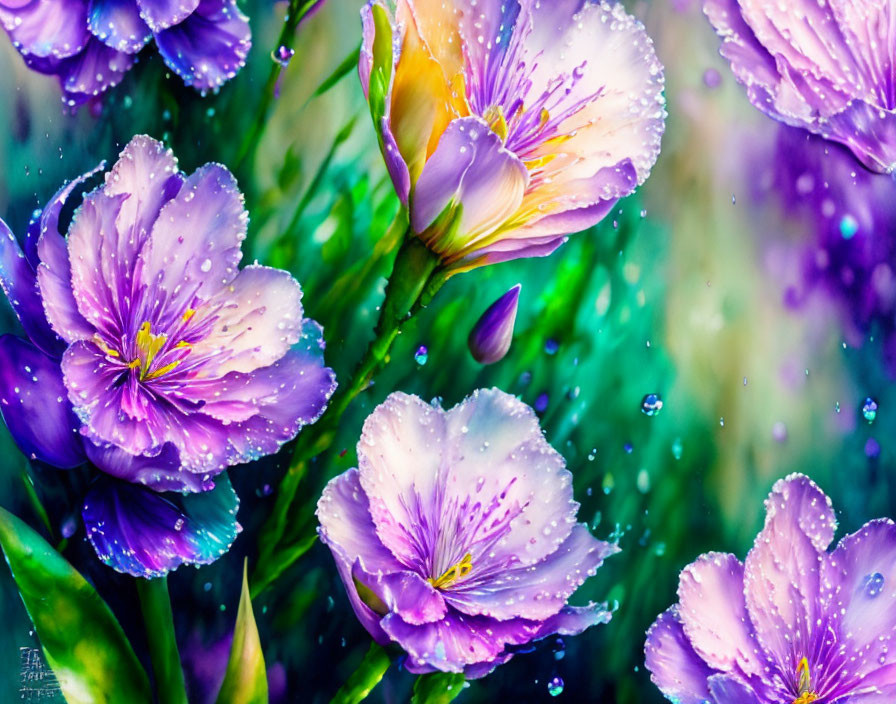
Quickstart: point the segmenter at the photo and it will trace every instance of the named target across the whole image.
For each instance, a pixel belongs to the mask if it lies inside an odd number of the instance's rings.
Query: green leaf
[[[358,704],[363,701],[383,677],[391,662],[389,655],[383,647],[374,642],[360,664],[332,699],[330,704]]]
[[[451,673],[437,672],[419,676],[415,682],[411,704],[448,704],[454,700],[464,688],[465,678],[462,673]]]
[[[57,552],[37,533],[21,520],[0,507],[0,543],[26,608],[38,634],[46,659],[56,676],[68,704],[150,704],[152,700],[148,678],[110,609],[91,585]]]
[[[173,616],[167,583],[167,576],[148,580],[140,578],[135,581],[143,616],[156,686],[161,701],[165,704],[187,704],[187,698],[182,667],[175,637]]]
[[[217,704],[268,704],[268,687],[263,653],[252,607],[247,574],[247,565],[244,561],[244,569],[242,589],[228,665],[223,683],[217,699]]]

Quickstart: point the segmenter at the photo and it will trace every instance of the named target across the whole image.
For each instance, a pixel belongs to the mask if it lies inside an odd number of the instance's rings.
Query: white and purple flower
[[[236,0],[0,0],[0,24],[7,32],[28,66],[37,71],[58,77],[66,104],[73,108],[119,83],[145,45],[153,39],[166,64],[188,84],[204,93],[219,88],[243,67],[251,45],[251,34],[247,17],[239,10]]]
[[[28,337],[0,336],[0,410],[18,446],[29,457],[65,469],[89,461],[105,473],[91,488],[82,511],[89,538],[104,561],[119,570],[140,576],[156,576],[186,562],[210,562],[228,548],[236,534],[236,499],[223,470],[273,453],[321,414],[335,387],[334,374],[324,365],[322,331],[317,324],[303,317],[300,286],[287,272],[256,265],[238,269],[248,218],[236,181],[223,165],[207,164],[188,176],[179,172],[174,156],[157,141],[138,135],[125,148],[102,186],[86,195],[64,237],[59,230],[59,214],[70,192],[90,173],[59,191],[29,229],[22,246],[0,220],[0,281]]]
[[[663,70],[644,27],[617,4],[584,0],[396,0],[372,0],[363,11],[364,35],[359,70],[389,172],[399,197],[409,209],[412,231],[446,263],[458,271],[496,262],[552,253],[568,235],[598,223],[620,198],[633,192],[646,178],[658,156],[665,122]]]
[[[569,606],[569,598],[617,547],[592,537],[585,523],[577,523],[578,504],[573,500],[572,477],[560,455],[546,442],[534,411],[511,395],[495,389],[478,391],[449,412],[402,393],[393,393],[367,418],[358,447],[359,466],[331,480],[318,503],[321,539],[330,547],[356,616],[379,644],[397,643],[408,655],[404,665],[415,674],[435,671],[462,672],[469,678],[481,677],[513,656],[514,648],[553,634],[573,635],[611,618],[604,605]]]
[[[827,139],[846,145],[865,166],[872,170],[889,173],[896,169],[896,75],[892,70],[896,57],[892,28],[896,20],[896,5],[878,0],[788,0],[782,3],[763,0],[703,0],[704,11],[722,40],[721,54],[730,62],[736,79],[745,86],[750,101],[763,112],[789,125],[804,128]]]
[[[661,615],[649,631],[645,651],[653,681],[670,701],[680,704],[879,704],[896,699],[896,525],[889,519],[872,520],[855,533],[845,536],[832,552],[828,551],[838,525],[829,499],[809,478],[796,474],[776,483],[767,501],[765,525],[743,563],[732,554],[706,553],[681,572],[677,604]]]

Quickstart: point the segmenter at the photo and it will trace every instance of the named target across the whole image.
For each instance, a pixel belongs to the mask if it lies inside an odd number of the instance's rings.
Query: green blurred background
[[[593,231],[576,236],[549,259],[509,263],[455,277],[400,337],[387,369],[345,416],[338,443],[316,463],[299,511],[312,511],[324,479],[355,464],[354,448],[364,416],[393,389],[412,392],[450,407],[477,387],[498,386],[532,404],[547,399],[542,419],[549,441],[568,459],[582,516],[600,538],[617,540],[622,548],[573,599],[608,601],[617,608],[612,622],[561,644],[550,638],[466,690],[457,702],[554,701],[547,683],[557,675],[565,682],[555,701],[631,704],[663,701],[643,668],[643,635],[658,613],[674,602],[678,570],[707,549],[745,554],[763,519],[762,501],[775,480],[793,471],[807,472],[833,498],[843,528],[852,531],[872,517],[895,514],[892,474],[896,404],[876,343],[847,344],[840,318],[822,298],[794,313],[781,300],[790,273],[770,264],[773,253],[812,239],[808,224],[786,218],[776,201],[754,199],[758,155],[771,147],[778,128],[751,106],[717,53],[718,40],[693,1],[625,3],[645,22],[666,68],[669,119],[661,157],[648,182]],[[303,285],[306,313],[326,327],[328,361],[344,379],[370,335],[389,268],[388,254],[375,248],[398,211],[354,71],[321,97],[313,93],[360,42],[359,0],[328,0],[324,8],[301,27],[278,99],[255,158],[238,173],[253,220],[245,258],[292,270]],[[104,159],[111,160],[134,133],[145,132],[170,143],[186,171],[210,160],[232,165],[270,66],[284,7],[260,0],[243,4],[252,17],[255,44],[247,68],[218,95],[202,99],[169,75],[151,52],[106,99],[101,114],[63,115],[55,83],[26,69],[5,36],[0,37],[0,165],[0,215],[21,235],[33,210],[63,183]],[[326,702],[361,659],[370,639],[353,617],[327,550],[318,544],[255,604],[276,702]],[[282,456],[230,471],[242,502],[239,518],[245,529],[231,553],[211,567],[180,569],[169,581],[193,701],[206,702],[221,679],[239,591],[242,556],[256,554],[253,533],[272,505],[270,492],[285,464]],[[488,304],[517,282],[523,285],[515,340],[508,358],[487,369],[475,363],[465,348],[468,330]],[[0,571],[0,702],[27,698],[20,675],[20,650],[38,644],[8,572]],[[96,562],[80,527],[65,553],[105,594],[144,654],[133,585]],[[0,503],[37,526],[21,481],[25,463],[3,430]],[[75,520],[78,477],[33,468],[55,526]],[[413,678],[393,668],[368,701],[405,702]],[[647,393],[661,393],[665,407],[653,418],[641,413],[641,399]],[[859,410],[866,395],[881,404],[873,426]],[[863,449],[870,436],[883,446],[879,458],[868,460]],[[15,319],[4,305],[3,328],[14,332]],[[429,350],[424,365],[414,354],[422,344]]]

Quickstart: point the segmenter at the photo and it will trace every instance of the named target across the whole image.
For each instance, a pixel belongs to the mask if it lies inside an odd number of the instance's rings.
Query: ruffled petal
[[[147,578],[160,577],[184,564],[209,564],[223,555],[230,547],[241,529],[236,519],[239,501],[226,476],[222,475],[212,491],[184,496],[179,494],[159,494],[143,487],[102,477],[93,484],[85,500],[82,512],[88,538],[102,561],[117,571],[137,577]]]
[[[0,21],[21,53],[27,56],[57,60],[76,55],[87,45],[90,35],[87,29],[87,0],[42,0],[23,4],[16,3],[11,6],[7,3],[0,3]]]
[[[181,22],[195,12],[200,3],[199,0],[136,0],[140,15],[154,33],[158,32]]]
[[[0,412],[20,450],[28,457],[62,468],[71,468],[82,464],[85,460],[81,438],[78,432],[79,423],[68,400],[58,361],[51,359],[31,344],[14,336],[0,336]]]
[[[59,77],[64,99],[70,107],[76,107],[118,84],[135,62],[135,56],[112,48],[92,36],[84,49],[77,55],[63,61],[55,72]]]
[[[146,23],[141,19],[136,0],[90,0],[88,15],[88,26],[92,34],[108,46],[119,51],[131,54],[137,53],[153,35]]]
[[[706,704],[710,699],[707,680],[714,672],[696,653],[685,633],[675,606],[659,616],[648,632],[645,647],[646,666],[651,674],[651,680],[667,698],[680,704]]]
[[[235,76],[244,65],[251,46],[251,33],[247,17],[241,12],[235,0],[201,0],[193,13],[182,22],[156,34],[156,43],[165,63],[189,85],[204,93],[218,88]]]
[[[99,469],[112,476],[125,481],[144,485],[156,492],[172,492],[189,493],[207,491],[215,485],[207,474],[191,472],[182,467],[177,449],[170,443],[164,444],[158,455],[134,455],[114,445],[108,444],[100,446],[88,441],[85,444],[86,454],[91,463]]]

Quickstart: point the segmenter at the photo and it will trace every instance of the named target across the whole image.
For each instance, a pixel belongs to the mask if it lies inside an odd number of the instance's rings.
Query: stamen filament
[[[472,570],[472,555],[468,552],[462,559],[462,560],[448,568],[444,573],[437,578],[430,578],[427,580],[433,587],[438,589],[449,586],[468,575]]]

